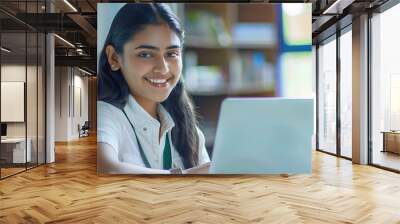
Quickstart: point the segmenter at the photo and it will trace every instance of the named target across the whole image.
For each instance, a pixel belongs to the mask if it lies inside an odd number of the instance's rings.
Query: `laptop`
[[[220,112],[216,136],[209,173],[216,174],[292,174],[311,173],[311,166],[312,138],[314,126],[314,120],[313,99],[271,98],[229,98],[223,101]]]

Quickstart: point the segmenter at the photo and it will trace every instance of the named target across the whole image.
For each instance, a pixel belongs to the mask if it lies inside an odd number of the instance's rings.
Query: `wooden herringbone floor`
[[[182,177],[160,176],[96,176],[96,145],[95,138],[91,137],[83,140],[66,144],[57,144],[56,163],[40,167],[4,180],[0,181],[0,223],[178,223],[341,223],[400,223],[400,175],[382,170],[373,167],[354,165],[349,161],[321,153],[315,152],[313,156],[313,175],[296,175],[287,177],[277,176],[249,176],[245,175],[225,176],[190,176]]]

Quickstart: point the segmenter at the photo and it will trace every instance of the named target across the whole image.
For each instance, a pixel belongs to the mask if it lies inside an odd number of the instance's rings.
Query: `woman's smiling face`
[[[126,42],[123,48],[123,55],[119,55],[120,68],[123,75],[133,96],[144,98],[153,102],[162,102],[166,100],[173,89],[176,85],[181,75],[182,70],[181,41],[175,32],[169,28],[167,24],[162,23],[157,25],[149,25],[135,35],[130,41]]]

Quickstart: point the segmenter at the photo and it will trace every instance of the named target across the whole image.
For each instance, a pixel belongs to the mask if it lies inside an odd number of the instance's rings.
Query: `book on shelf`
[[[189,10],[185,18],[186,40],[188,40],[187,45],[191,45],[200,46],[204,45],[209,46],[227,46],[231,45],[231,37],[227,30],[226,25],[223,19],[219,16],[211,12],[202,10]]]
[[[185,85],[188,90],[192,92],[199,91],[212,91],[223,88],[225,82],[220,68],[217,66],[213,66],[195,65],[197,66],[188,67],[185,71],[184,79]]]
[[[263,52],[255,51],[235,53],[229,62],[229,68],[225,69],[219,65],[197,65],[198,55],[193,51],[188,51],[185,55],[185,63],[184,74],[185,86],[190,92],[199,93],[233,94],[248,93],[253,93],[267,91],[273,91],[275,82],[274,79],[274,68],[272,64],[268,62]]]
[[[231,87],[236,88],[244,88],[244,89],[253,87],[258,89],[273,90],[275,82],[274,81],[274,67],[271,63],[267,61],[265,56],[263,52],[253,51],[247,52],[235,53],[230,63],[230,77],[229,83]]]
[[[271,23],[235,23],[232,29],[232,41],[233,45],[238,47],[243,46],[253,47],[262,46],[267,47],[276,45],[276,36],[275,25]]]

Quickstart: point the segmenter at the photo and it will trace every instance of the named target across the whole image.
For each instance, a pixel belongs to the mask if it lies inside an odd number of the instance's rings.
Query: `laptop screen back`
[[[269,174],[292,173],[311,173],[311,159],[313,124],[313,99],[262,98],[231,98],[224,101],[221,108],[210,170],[210,173],[233,174]]]

